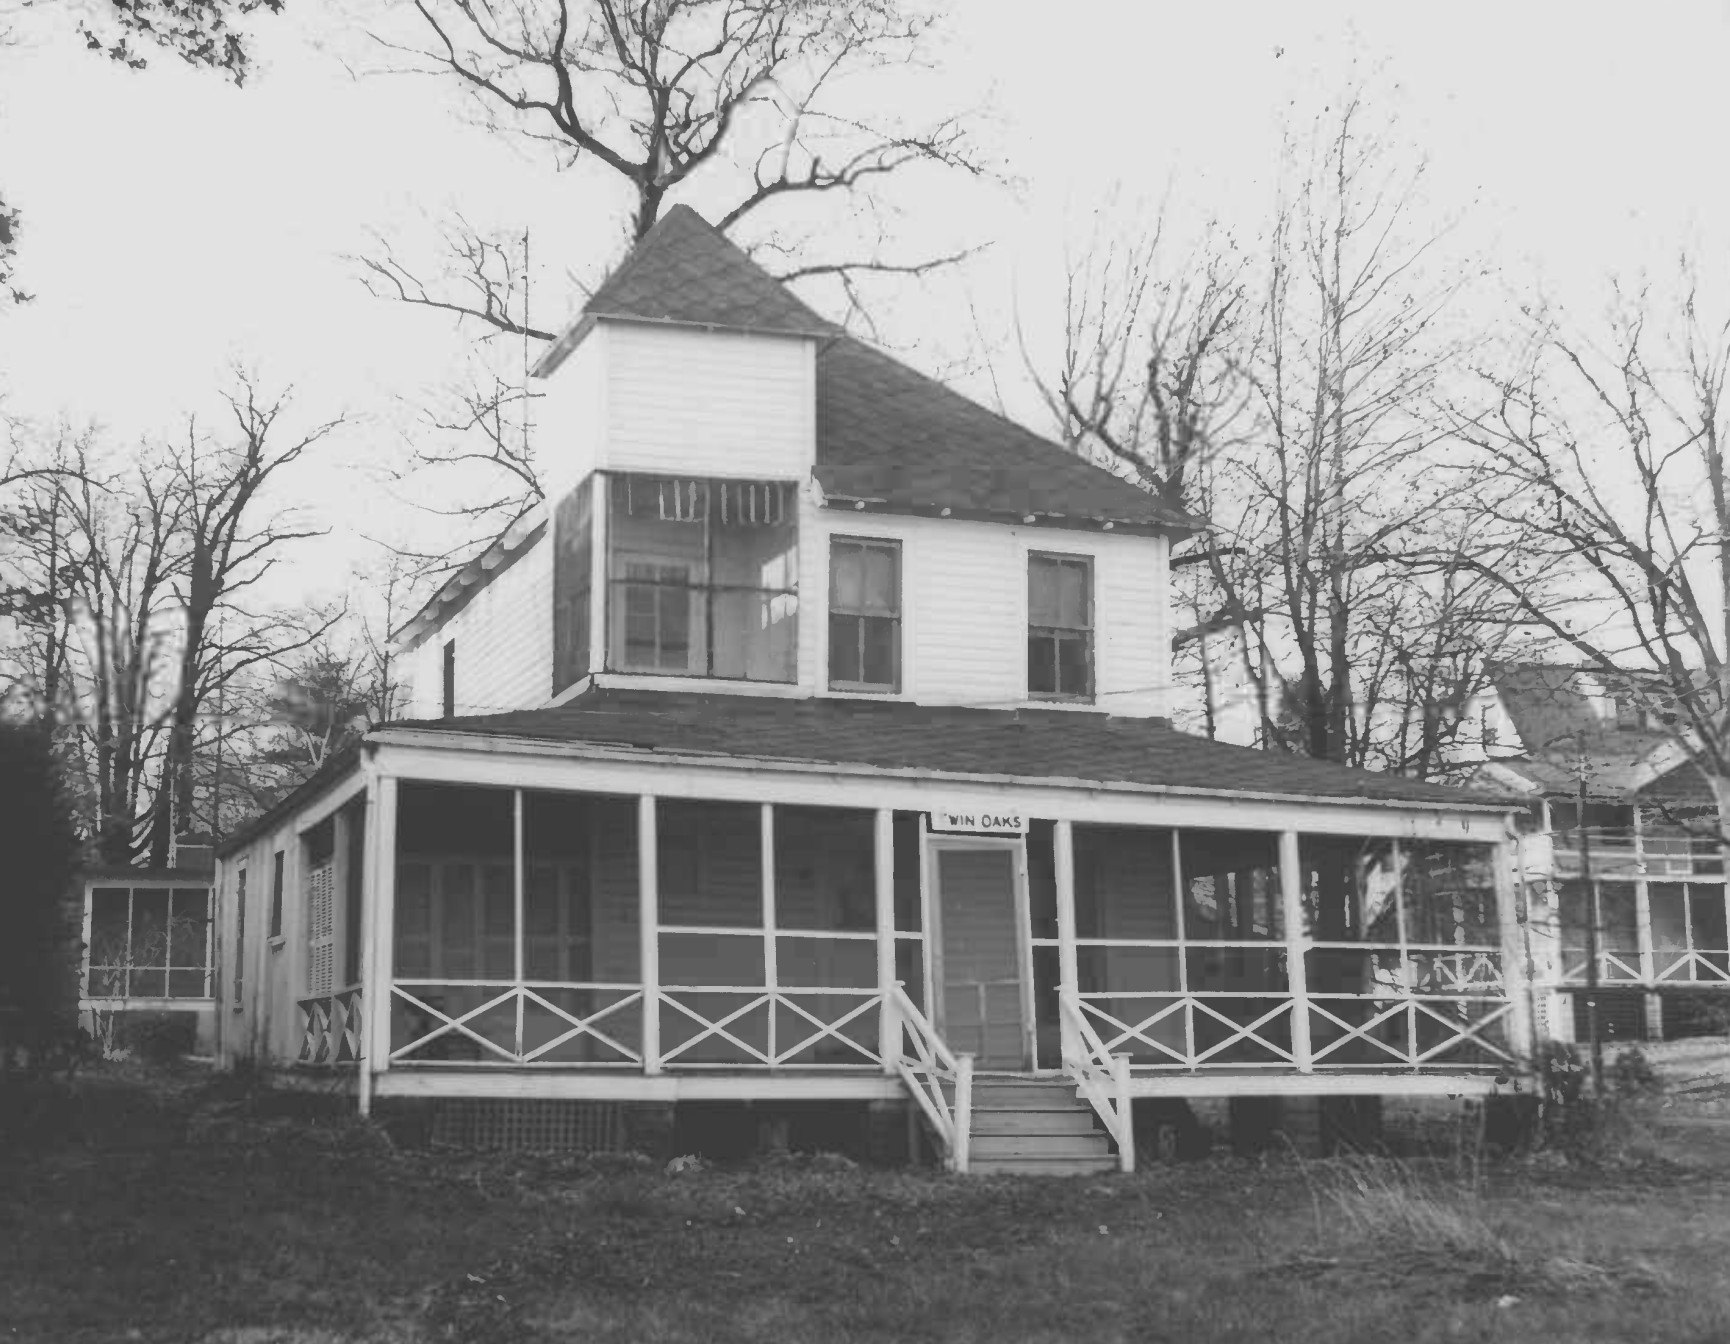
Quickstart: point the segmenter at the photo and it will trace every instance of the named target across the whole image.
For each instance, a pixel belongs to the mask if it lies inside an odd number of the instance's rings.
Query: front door
[[[1017,847],[1012,844],[950,846],[934,844],[937,909],[941,943],[941,1018],[937,1026],[953,1051],[974,1053],[976,1068],[1018,1070],[1028,1067],[1028,1022],[1021,929],[1022,918],[1017,897]]]

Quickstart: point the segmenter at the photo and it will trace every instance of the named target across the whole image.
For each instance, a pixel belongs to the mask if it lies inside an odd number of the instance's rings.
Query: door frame
[[[982,835],[929,831],[927,815],[921,814],[924,919],[930,938],[926,960],[931,1023],[940,1037],[946,1036],[946,992],[940,858],[942,851],[1008,852],[1012,861],[1012,891],[1015,925],[1016,964],[1021,1015],[1022,1063],[1014,1072],[1037,1071],[1037,1025],[1035,1015],[1026,836]]]

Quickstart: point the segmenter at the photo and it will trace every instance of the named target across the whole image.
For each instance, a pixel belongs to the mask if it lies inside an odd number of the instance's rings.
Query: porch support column
[[[1292,1001],[1290,1031],[1293,1056],[1299,1073],[1313,1073],[1306,961],[1309,940],[1303,903],[1303,876],[1298,832],[1285,831],[1280,834],[1279,863],[1283,921],[1285,927],[1288,968],[1288,992]]]
[[[1064,992],[1073,995],[1079,993],[1074,892],[1073,829],[1070,820],[1057,820],[1053,827],[1053,848],[1056,910],[1059,945],[1059,980]],[[1072,1028],[1060,1008],[1060,1053],[1064,1064],[1079,1055],[1079,1043],[1072,1040]]]
[[[361,1113],[369,1113],[373,1078],[389,1068],[392,991],[398,783],[394,775],[375,775],[369,788],[366,845],[366,889],[363,895],[362,944],[362,1009],[361,1058],[358,1068]]]
[[[643,1071],[647,1076],[661,1073],[659,1041],[658,906],[657,798],[645,793],[638,799],[638,855],[639,879],[640,971],[642,986],[642,1045]]]
[[[878,987],[881,996],[879,1035],[880,1053],[884,1073],[894,1075],[902,1052],[901,1019],[892,998],[897,976],[896,968],[893,811],[879,808],[874,815],[874,859],[877,972]]]
[[[1508,1041],[1516,1059],[1529,1060],[1536,1056],[1530,988],[1527,972],[1526,924],[1521,920],[1518,899],[1518,884],[1515,878],[1516,846],[1512,837],[1505,838],[1496,845],[1493,866],[1496,902],[1502,937],[1503,959],[1502,973],[1503,991],[1510,1004]]]

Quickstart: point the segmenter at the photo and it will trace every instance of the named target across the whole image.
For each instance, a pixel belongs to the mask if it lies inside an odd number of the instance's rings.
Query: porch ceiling
[[[425,733],[526,739],[757,761],[788,761],[1042,780],[1061,779],[1251,796],[1389,803],[1435,808],[1501,811],[1520,801],[1302,758],[1225,744],[1179,732],[1157,720],[1051,710],[992,710],[885,702],[634,691],[608,688],[593,690],[560,706],[500,714],[386,725]]]

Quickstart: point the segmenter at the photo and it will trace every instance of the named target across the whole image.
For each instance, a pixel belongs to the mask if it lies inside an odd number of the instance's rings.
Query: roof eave
[[[928,779],[971,784],[1029,785],[1157,796],[1181,796],[1314,805],[1372,806],[1383,809],[1507,814],[1524,806],[1516,801],[1378,799],[1355,795],[1331,795],[1221,789],[1198,786],[1095,780],[1069,776],[1035,776],[945,770],[929,767],[878,766],[857,762],[837,762],[767,756],[747,756],[580,740],[572,741],[506,733],[458,729],[423,729],[388,726],[373,730],[365,739],[370,745],[442,748],[478,752],[498,752],[502,747],[519,755],[561,756],[595,761],[653,761],[659,764],[703,766],[753,771],[766,769],[885,778]]]

